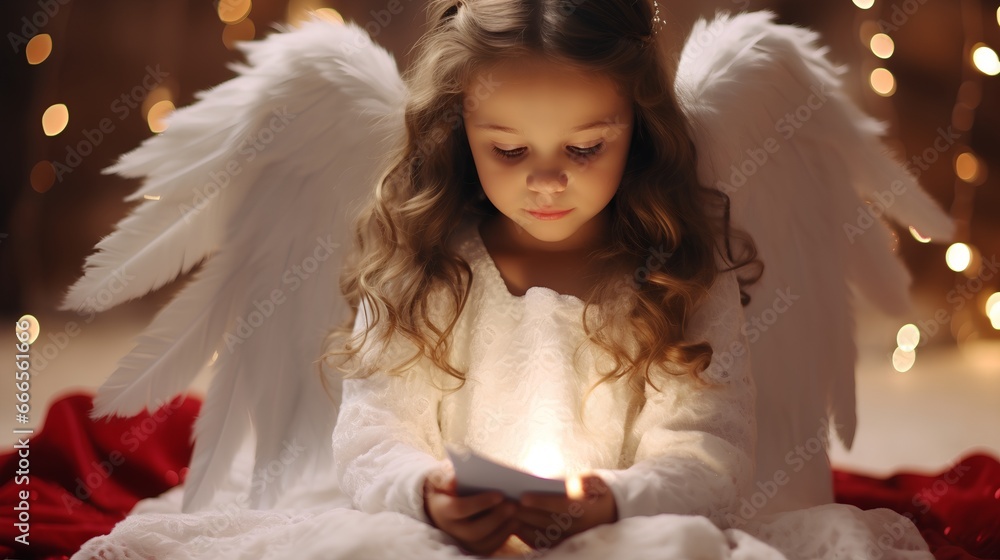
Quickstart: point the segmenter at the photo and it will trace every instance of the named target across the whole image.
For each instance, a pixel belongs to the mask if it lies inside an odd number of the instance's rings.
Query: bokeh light
[[[972,259],[972,252],[970,247],[963,243],[953,243],[948,249],[946,253],[946,262],[949,268],[956,272],[964,272],[969,266]]]
[[[218,7],[218,15],[221,21],[230,25],[239,23],[248,17],[252,9],[252,4],[251,0],[220,0]]]
[[[55,136],[62,132],[68,124],[69,118],[69,114],[68,107],[64,104],[53,104],[43,113],[42,120],[42,127],[46,136]]]
[[[912,237],[919,242],[926,244],[931,242],[933,238],[925,237],[917,231],[914,227],[911,226],[908,228],[910,232]]]
[[[894,352],[892,358],[893,366],[897,371],[901,373],[909,371],[915,363],[916,354],[914,350],[907,351],[897,347]]]
[[[894,94],[896,89],[896,82],[892,73],[888,70],[884,68],[876,68],[871,74],[870,79],[870,83],[873,90],[881,96],[888,97]]]
[[[907,324],[900,328],[896,338],[898,347],[904,351],[913,351],[919,345],[920,339],[920,331],[914,324]]]
[[[878,57],[882,59],[888,59],[893,55],[895,47],[894,42],[887,34],[879,33],[872,37],[870,43],[870,47],[873,53]]]
[[[963,152],[956,157],[955,164],[956,175],[964,181],[971,184],[975,184],[979,182],[981,166],[979,159],[972,152]]]
[[[995,51],[987,45],[979,43],[973,50],[973,62],[977,69],[986,75],[993,76],[1000,74],[1000,59]]]
[[[330,8],[321,8],[313,12],[322,19],[335,23],[345,24],[345,22],[342,15],[334,9]]]
[[[16,335],[20,335],[21,332],[27,332],[28,334],[27,344],[33,344],[37,339],[40,332],[40,325],[36,317],[29,314],[26,314],[19,318],[17,322]],[[27,328],[22,330],[20,326],[23,322],[27,322]],[[20,342],[20,337],[18,337],[18,342]]]
[[[174,104],[168,100],[164,100],[156,103],[151,107],[147,115],[147,122],[151,131],[155,133],[160,133],[167,129],[166,117],[170,115],[175,109]]]
[[[43,33],[34,36],[26,46],[25,55],[28,63],[32,65],[36,65],[45,61],[50,55],[52,51],[52,40],[50,35]]]
[[[866,10],[872,8],[874,4],[874,0],[853,0],[854,4],[859,8]]]
[[[235,50],[237,42],[254,40],[256,32],[255,25],[252,19],[247,18],[237,24],[224,26],[222,36],[222,40],[225,47],[230,50]]]
[[[45,193],[53,186],[56,180],[56,175],[54,167],[50,161],[40,161],[33,166],[30,175],[30,182],[32,189],[39,193]]]
[[[1000,292],[991,295],[988,299],[985,307],[987,317],[989,318],[994,329],[1000,330]]]

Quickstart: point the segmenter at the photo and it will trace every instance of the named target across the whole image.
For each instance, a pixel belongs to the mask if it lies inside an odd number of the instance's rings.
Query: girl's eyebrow
[[[616,119],[612,118],[596,121],[579,126],[571,130],[571,132],[578,132],[591,129],[610,126],[623,126],[622,124],[616,123]],[[492,130],[514,134],[520,134],[519,130],[491,123],[479,123],[474,125],[476,128]]]

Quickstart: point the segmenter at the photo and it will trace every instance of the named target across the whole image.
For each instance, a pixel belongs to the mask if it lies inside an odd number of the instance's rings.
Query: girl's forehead
[[[522,66],[506,65],[486,70],[476,75],[466,90],[466,109],[470,114],[495,115],[510,117],[519,116],[526,119],[563,116],[575,119],[596,113],[614,113],[630,106],[628,100],[622,97],[611,80],[600,75],[553,64],[530,63]]]
[[[553,88],[560,89],[580,87],[598,87],[610,85],[612,80],[595,71],[551,61],[527,59],[523,61],[506,61],[498,63],[477,73],[471,81],[473,86],[487,79],[494,84],[508,86],[508,89],[538,89]]]

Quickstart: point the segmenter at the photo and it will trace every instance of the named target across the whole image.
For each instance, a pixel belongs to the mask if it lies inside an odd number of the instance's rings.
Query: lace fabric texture
[[[778,515],[742,515],[754,478],[754,385],[735,275],[723,272],[690,323],[690,339],[710,341],[714,350],[712,365],[702,375],[709,387],[689,376],[661,375],[660,393],[649,386],[640,398],[622,381],[599,384],[589,395],[582,415],[577,413],[586,392],[609,366],[608,357],[584,342],[582,300],[536,285],[520,297],[509,293],[472,220],[464,222],[455,248],[470,263],[474,276],[471,296],[453,332],[451,362],[468,374],[465,386],[454,392],[457,382],[422,356],[403,376],[380,375],[344,381],[342,406],[333,438],[335,465],[328,488],[292,491],[273,512],[241,508],[239,482],[220,497],[220,509],[179,515],[180,486],[159,498],[144,501],[109,535],[92,539],[74,558],[284,558],[292,545],[298,558],[465,558],[444,534],[428,525],[421,492],[427,475],[450,472],[444,442],[464,445],[497,461],[543,476],[555,477],[574,472],[594,471],[607,482],[616,500],[620,521],[579,534],[543,553],[549,558],[599,558],[628,556],[635,558],[933,558],[911,522],[888,509],[866,511],[836,503]],[[415,348],[397,336],[387,348],[368,347],[364,359],[410,357]],[[355,333],[366,327],[372,310],[363,305],[355,321]],[[443,313],[432,318],[444,325]]]

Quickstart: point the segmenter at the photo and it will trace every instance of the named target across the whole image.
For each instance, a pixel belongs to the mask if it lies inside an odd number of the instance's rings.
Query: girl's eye
[[[587,148],[569,147],[570,152],[576,156],[582,158],[591,158],[603,152],[606,143],[602,142],[600,144]]]
[[[519,148],[515,150],[503,150],[496,147],[493,147],[492,151],[501,158],[511,160],[515,159],[521,156],[527,148]]]
[[[605,148],[605,142],[601,143],[591,147],[583,148],[573,146],[567,147],[571,155],[578,158],[591,158],[601,153]],[[492,151],[499,157],[510,160],[516,159],[523,155],[526,150],[524,147],[513,150],[503,150],[493,146]]]

